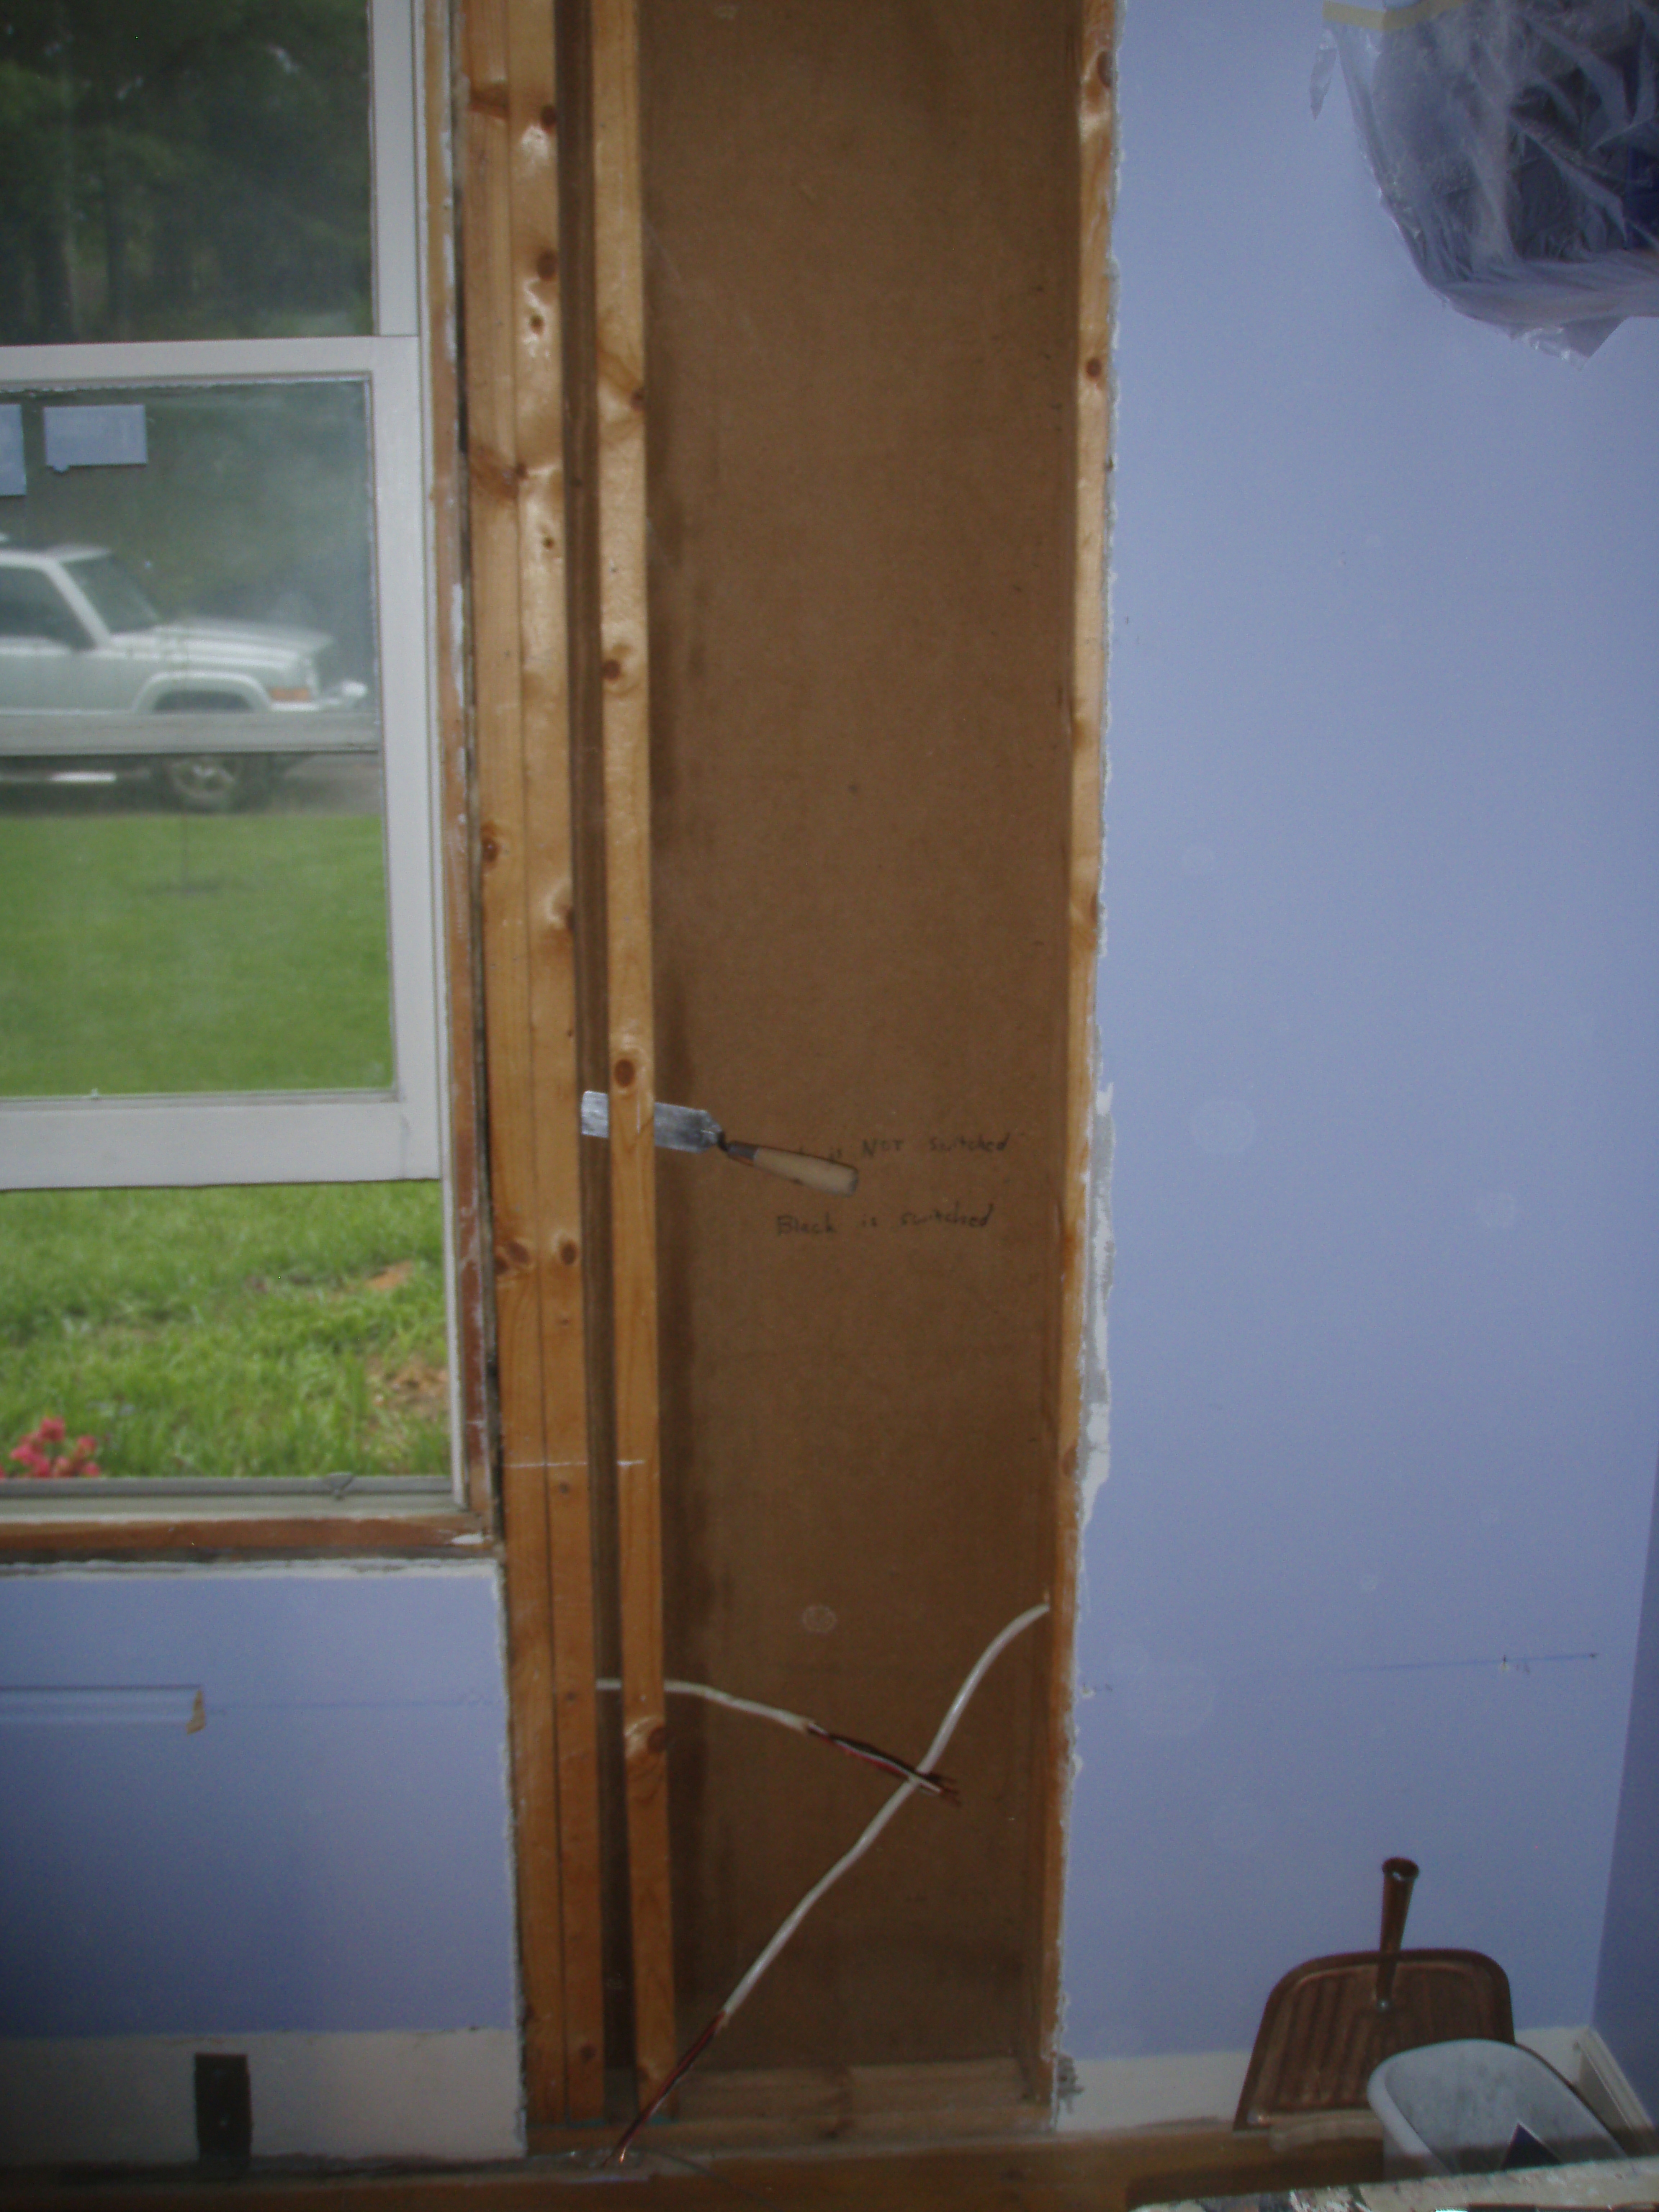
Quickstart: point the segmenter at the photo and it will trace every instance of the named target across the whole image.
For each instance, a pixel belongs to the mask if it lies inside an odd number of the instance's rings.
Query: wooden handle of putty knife
[[[842,1163],[760,1146],[729,1142],[724,1146],[730,1156],[787,1180],[830,1194],[850,1195],[857,1190],[858,1176],[856,1170]]]
[[[1402,1857],[1391,1857],[1383,1863],[1384,1892],[1374,2002],[1378,2012],[1391,2008],[1395,1976],[1413,1889],[1420,1870],[1415,1863]]]

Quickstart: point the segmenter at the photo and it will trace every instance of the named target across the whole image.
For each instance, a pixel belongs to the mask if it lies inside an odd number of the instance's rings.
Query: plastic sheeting
[[[1462,312],[1577,355],[1591,353],[1626,315],[1659,313],[1659,0],[1417,0],[1399,8],[1367,8],[1327,0],[1325,37],[1313,80],[1315,112],[1340,57],[1358,129],[1385,201],[1425,280]]]

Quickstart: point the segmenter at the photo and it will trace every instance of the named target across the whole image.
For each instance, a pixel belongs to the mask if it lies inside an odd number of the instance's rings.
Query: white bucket
[[[1523,2127],[1561,2164],[1622,2157],[1622,2148],[1564,2080],[1543,2061],[1524,2047],[1481,2039],[1467,2039],[1422,2046],[1396,2054],[1375,2069],[1367,2085],[1368,2101],[1383,2125],[1386,2176],[1498,2171],[1503,2168],[1517,2127]]]

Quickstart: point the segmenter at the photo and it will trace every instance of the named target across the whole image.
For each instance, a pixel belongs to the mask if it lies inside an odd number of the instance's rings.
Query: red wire
[[[653,2096],[635,2117],[619,2138],[605,2163],[622,2160],[635,2136],[650,2122],[686,2074],[690,2071],[726,2023],[727,2014],[724,2008],[716,2014],[676,2063]]]

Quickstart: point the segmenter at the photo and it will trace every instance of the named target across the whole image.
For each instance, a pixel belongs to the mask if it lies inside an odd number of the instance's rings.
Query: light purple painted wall
[[[1521,2026],[1589,2019],[1620,1783],[1659,1425],[1659,762],[1652,605],[1659,573],[1659,325],[1626,325],[1589,365],[1569,365],[1458,317],[1424,289],[1377,201],[1338,82],[1317,125],[1307,101],[1319,11],[1128,0],[1121,69],[1120,329],[1101,1083],[1113,1089],[1110,1472],[1089,1528],[1066,1945],[1067,2050],[1083,2058],[1248,2046],[1272,1982],[1305,1956],[1374,1943],[1386,1854],[1423,1864],[1407,1941],[1486,1949],[1508,1968]]]
[[[1647,1577],[1623,1781],[1593,2018],[1650,2114],[1659,2114],[1659,1510],[1657,1507],[1649,1551]]]
[[[207,1725],[197,1733],[150,1721],[43,1723],[0,1717],[0,2036],[501,2027],[514,2022],[513,1909],[499,1597],[494,1572],[477,1567],[325,1572],[305,1570],[18,1574],[0,1577],[0,1686],[121,1688],[199,1685]]]

